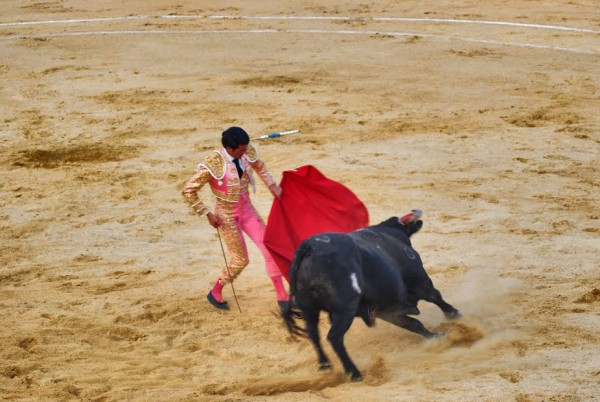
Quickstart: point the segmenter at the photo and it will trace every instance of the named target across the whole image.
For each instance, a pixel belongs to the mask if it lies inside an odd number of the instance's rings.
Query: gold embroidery
[[[204,163],[199,164],[197,168],[204,167],[208,170],[212,177],[218,180],[222,179],[225,174],[225,167],[226,163],[224,157],[217,151],[215,151],[209,155],[205,158]]]
[[[220,226],[219,229],[229,252],[228,260],[229,269],[224,268],[219,281],[223,284],[230,283],[242,272],[249,262],[247,247],[243,235],[239,230],[235,221],[234,210],[235,204],[217,201],[216,212],[223,220],[223,225]]]
[[[256,162],[258,159],[258,152],[257,148],[253,145],[252,144],[248,144],[248,146],[245,156],[246,154],[247,159],[252,163]]]

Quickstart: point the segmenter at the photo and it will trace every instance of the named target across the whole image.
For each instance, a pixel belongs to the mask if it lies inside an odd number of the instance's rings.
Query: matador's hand
[[[279,199],[281,198],[282,191],[280,186],[276,184],[272,184],[269,188],[273,196]]]
[[[208,220],[212,227],[217,228],[222,224],[222,220],[219,216],[214,214],[211,212],[210,211],[207,215]]]

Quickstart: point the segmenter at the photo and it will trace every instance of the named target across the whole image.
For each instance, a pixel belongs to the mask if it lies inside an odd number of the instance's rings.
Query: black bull
[[[320,370],[332,367],[329,360],[322,350],[318,327],[320,310],[328,311],[331,325],[327,338],[343,364],[345,371],[356,381],[361,380],[361,374],[347,353],[342,339],[356,316],[361,317],[369,328],[375,324],[375,319],[379,318],[428,338],[441,335],[428,331],[419,320],[408,316],[420,314],[417,306],[418,300],[425,300],[435,304],[442,310],[447,318],[456,318],[461,315],[455,308],[445,302],[424,269],[419,254],[412,248],[410,236],[420,230],[424,222],[417,217],[406,221],[393,217],[379,224],[346,234],[338,233],[324,233],[313,236],[300,243],[290,267],[290,293],[306,324],[306,332],[317,351]],[[288,329],[293,334],[305,333],[294,321],[300,315],[294,307],[288,306],[281,311]]]

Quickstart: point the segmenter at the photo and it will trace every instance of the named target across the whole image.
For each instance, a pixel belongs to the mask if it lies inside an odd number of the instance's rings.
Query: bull
[[[314,235],[303,241],[297,249],[290,267],[290,297],[295,302],[282,309],[282,315],[287,328],[292,335],[308,335],[317,353],[320,370],[331,368],[331,363],[321,347],[318,325],[320,311],[328,312],[331,325],[327,338],[343,365],[345,371],[353,381],[361,381],[361,373],[350,358],[344,345],[344,337],[355,317],[360,317],[368,327],[374,326],[376,317],[428,338],[444,335],[431,332],[418,320],[408,315],[420,315],[417,304],[420,299],[436,304],[448,319],[460,318],[459,311],[443,300],[441,293],[436,289],[424,268],[419,254],[412,246],[410,237],[422,228],[421,210],[414,210],[402,218],[393,217],[378,224],[345,234],[331,232]],[[301,328],[296,321],[301,316],[305,322],[305,329]]]

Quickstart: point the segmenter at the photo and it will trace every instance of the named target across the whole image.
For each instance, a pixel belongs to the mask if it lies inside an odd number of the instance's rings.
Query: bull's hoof
[[[361,382],[363,378],[360,372],[355,372],[351,374],[350,378],[352,382]]]
[[[437,339],[442,337],[446,335],[446,333],[444,332],[433,332],[427,331],[425,332],[420,332],[420,333],[424,338],[429,339]]]
[[[452,320],[461,318],[462,316],[458,310],[453,310],[455,311],[452,311],[445,313],[445,317]]]
[[[330,362],[323,362],[319,364],[319,369],[320,371],[324,371],[331,370],[332,366]]]

